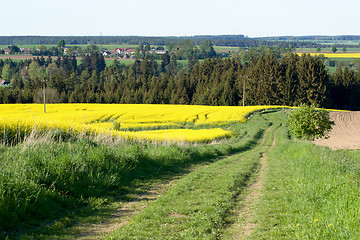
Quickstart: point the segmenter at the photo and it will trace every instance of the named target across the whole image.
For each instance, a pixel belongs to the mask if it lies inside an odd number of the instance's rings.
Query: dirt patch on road
[[[330,119],[335,122],[335,124],[329,134],[330,137],[327,139],[323,138],[314,141],[316,144],[329,147],[333,149],[352,149],[350,150],[360,149],[360,111],[354,112],[330,112]]]

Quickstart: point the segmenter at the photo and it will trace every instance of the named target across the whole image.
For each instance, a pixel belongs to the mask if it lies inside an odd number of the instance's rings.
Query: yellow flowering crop
[[[324,57],[331,58],[360,58],[360,53],[308,53],[312,56],[315,56],[324,55]],[[300,52],[299,55],[301,55]]]
[[[18,131],[27,132],[31,131],[35,128],[40,131],[45,131],[49,129],[57,129],[74,134],[80,133],[93,134],[104,134],[112,136],[118,136],[125,139],[159,141],[176,141],[197,142],[208,141],[219,138],[230,136],[231,132],[218,128],[193,130],[189,129],[180,129],[185,124],[220,126],[225,123],[230,122],[242,122],[246,121],[246,116],[251,112],[263,109],[278,107],[276,106],[250,106],[246,107],[220,106],[173,105],[124,104],[47,104],[47,110],[45,115],[43,112],[43,105],[39,104],[2,104],[0,107],[0,128],[15,132]],[[138,130],[145,129],[142,131],[127,131],[131,128],[135,128]],[[165,128],[164,125],[173,129],[169,129],[155,130],[158,128]],[[117,124],[118,128],[113,128]],[[154,130],[145,130],[150,128]]]

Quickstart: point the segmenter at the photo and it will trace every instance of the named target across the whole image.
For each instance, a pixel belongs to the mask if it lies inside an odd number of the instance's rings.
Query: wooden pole
[[[243,100],[242,98],[243,102],[243,106],[245,106],[245,78],[243,78]]]
[[[42,83],[43,81],[43,92],[44,106],[44,112],[46,115],[46,101],[45,86],[45,82],[47,81],[43,80]]]

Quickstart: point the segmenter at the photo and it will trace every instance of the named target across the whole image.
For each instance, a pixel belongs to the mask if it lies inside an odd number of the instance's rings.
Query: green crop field
[[[226,52],[239,51],[239,47],[235,47],[219,46],[214,46],[214,50],[218,52]]]

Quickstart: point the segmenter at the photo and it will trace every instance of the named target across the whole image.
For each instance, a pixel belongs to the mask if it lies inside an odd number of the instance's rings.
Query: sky
[[[110,0],[3,0],[0,3],[0,36],[19,36],[30,35],[53,36],[142,36],[177,36],[241,34],[251,37],[280,36],[325,35],[360,35],[358,26],[360,13],[360,0],[354,0],[250,0],[246,1],[240,0],[180,0],[176,1],[166,0],[138,0],[132,1]]]

